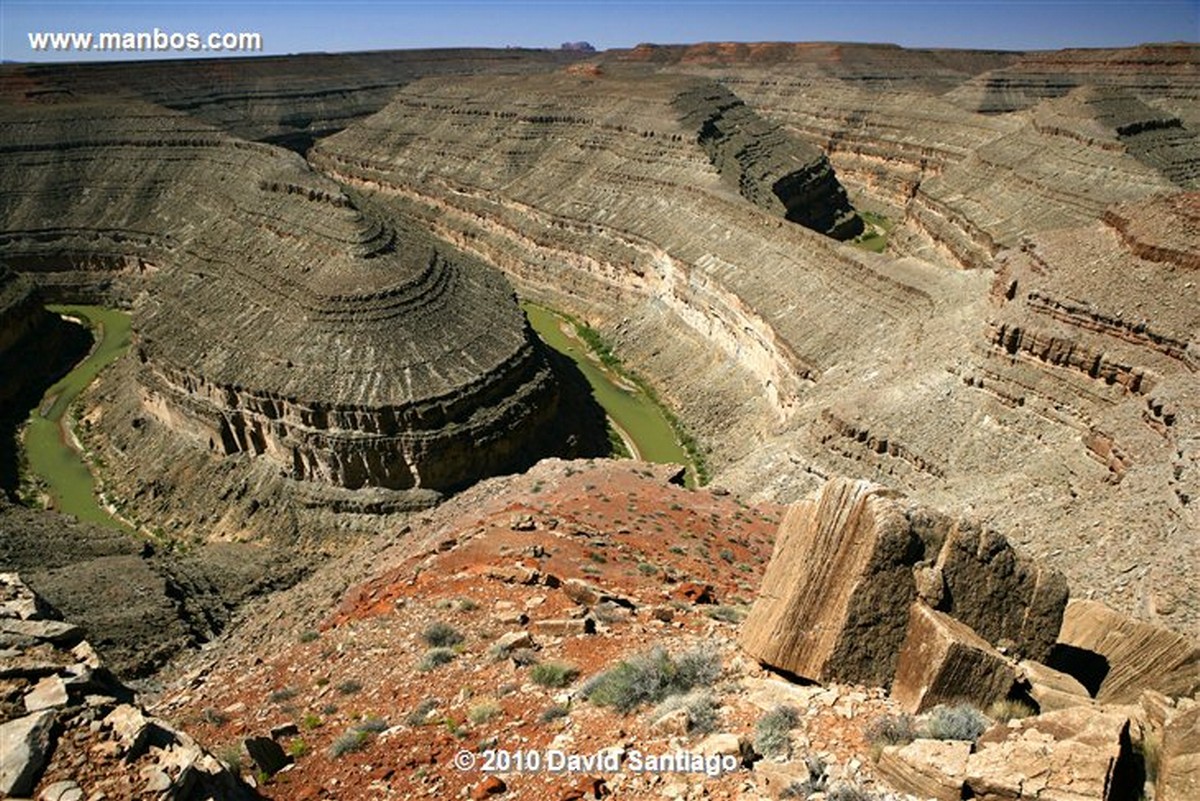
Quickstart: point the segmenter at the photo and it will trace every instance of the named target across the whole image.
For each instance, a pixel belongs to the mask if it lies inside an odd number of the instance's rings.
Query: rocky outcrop
[[[1137,620],[1094,601],[1073,600],[1066,608],[1059,640],[1068,649],[1060,649],[1062,661],[1079,664],[1090,655],[1103,665],[1092,691],[1097,700],[1110,703],[1134,703],[1144,689],[1152,689],[1170,696],[1188,696],[1200,690],[1200,649],[1186,637],[1170,630]]]
[[[863,482],[835,480],[827,484],[816,499],[793,506],[782,521],[772,557],[753,608],[741,631],[741,644],[751,656],[779,670],[817,681],[841,680],[885,685],[892,675],[908,617],[893,610],[906,610],[917,594],[911,568],[923,558],[926,545],[914,534],[899,504],[890,501],[884,488]]]
[[[1182,801],[1186,799],[1200,797],[1200,705],[1193,703],[1190,707],[1171,715],[1163,731],[1155,788],[1155,801]]]
[[[1031,660],[1023,660],[1018,667],[1018,682],[1022,694],[1032,700],[1040,712],[1050,712],[1075,706],[1088,705],[1092,703],[1091,694],[1079,680],[1068,674]]]
[[[984,707],[1007,696],[1014,683],[1014,671],[1006,659],[984,639],[960,622],[919,602],[912,605],[906,635],[897,658],[891,696],[910,713],[922,712],[940,704],[950,705],[965,702]]]
[[[1093,799],[1099,801],[1133,801],[1141,794],[1143,774],[1139,771],[1132,749],[1129,717],[1119,712],[1074,708],[1022,720],[1008,726],[995,726],[983,735],[976,751],[967,758],[964,783],[971,797],[999,801],[1033,798]]]
[[[775,548],[754,606],[742,629],[742,645],[753,657],[775,668],[815,681],[842,680],[883,685],[899,679],[898,662],[909,651],[904,682],[906,703],[921,708],[924,693],[943,699],[954,693],[955,673],[962,666],[975,677],[980,702],[1006,695],[1013,675],[991,655],[989,639],[1014,653],[1046,654],[1058,631],[1067,592],[1062,576],[1015,554],[1002,536],[905,501],[878,484],[834,478],[814,498],[794,505],[782,521]],[[907,612],[919,593],[924,603]],[[942,673],[949,684],[937,684]]]
[[[921,798],[939,801],[961,801],[967,762],[972,750],[972,744],[964,740],[947,741],[927,739],[918,739],[904,746],[883,748],[876,767],[889,784],[901,791]]]
[[[672,103],[681,115],[683,124],[698,131],[697,140],[724,180],[750,201],[772,213],[782,213],[787,219],[838,239],[852,238],[863,231],[863,223],[854,212],[825,155],[815,147],[791,138],[776,126],[760,118],[729,90],[716,83],[698,83],[679,94]]]
[[[0,574],[0,688],[5,699],[21,698],[20,708],[6,700],[0,707],[0,792],[7,797],[32,796],[40,785],[57,793],[77,789],[119,797],[214,799],[249,799],[259,797],[241,779],[182,732],[131,703],[134,694],[108,672],[79,627],[48,617],[54,612],[13,573]]]

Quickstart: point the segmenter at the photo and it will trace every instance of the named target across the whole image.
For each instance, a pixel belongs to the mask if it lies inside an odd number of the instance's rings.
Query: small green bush
[[[314,641],[319,638],[319,632],[315,630],[307,630],[302,632],[299,639],[301,643],[309,643]]]
[[[312,730],[321,726],[323,720],[317,715],[311,712],[305,714],[299,723],[300,727],[305,730]]]
[[[437,699],[433,698],[427,698],[423,700],[406,716],[405,721],[409,726],[419,726],[427,723],[431,712],[437,708],[439,703]]]
[[[684,693],[696,688],[710,686],[720,674],[719,656],[712,652],[691,650],[673,659],[663,647],[659,646],[620,662],[614,667],[595,676],[584,685],[580,694],[597,704],[612,707],[623,713],[627,713],[644,704],[658,702],[670,695]]]
[[[287,754],[294,758],[300,758],[307,755],[311,750],[309,744],[302,738],[294,738],[289,744],[287,750]]]
[[[462,643],[464,639],[463,635],[451,625],[438,621],[427,627],[422,634],[422,639],[430,646],[434,648],[449,648]]]
[[[354,729],[350,729],[338,737],[330,745],[328,753],[331,758],[339,758],[345,754],[365,749],[370,736],[365,732]]]
[[[1022,719],[1036,714],[1034,708],[1024,701],[1015,699],[1008,699],[991,703],[985,714],[994,721],[1005,723],[1015,719]]]
[[[434,647],[427,651],[417,665],[417,669],[423,671],[429,671],[453,661],[458,655],[451,649],[444,647]]]
[[[386,721],[381,718],[373,716],[369,716],[353,726],[354,730],[370,734],[377,734],[385,731],[388,727]]]
[[[909,713],[902,713],[897,715],[885,714],[877,717],[864,729],[864,736],[868,743],[880,750],[885,746],[900,745],[905,745],[916,739],[918,732],[915,720]]]
[[[549,723],[555,720],[565,717],[569,714],[569,706],[562,704],[554,704],[544,710],[539,716],[539,722],[544,723]]]
[[[799,723],[799,712],[793,707],[785,705],[778,705],[763,715],[755,725],[754,750],[765,757],[789,756],[791,751],[790,731]]]
[[[657,706],[651,714],[651,720],[657,720],[680,709],[686,710],[688,717],[688,732],[693,733],[706,733],[712,731],[717,719],[717,707],[711,693],[703,689],[698,689],[686,693],[670,695]]]
[[[338,684],[337,688],[340,693],[344,695],[354,694],[362,690],[363,686],[361,683],[355,680],[347,680]]]
[[[496,717],[501,713],[501,709],[499,705],[493,701],[485,701],[473,706],[469,709],[467,717],[470,722],[477,725],[485,723]]]
[[[548,662],[535,665],[532,669],[530,675],[533,682],[543,687],[562,688],[572,683],[579,675],[579,669],[573,665],[561,662]]]
[[[974,741],[989,727],[991,721],[976,708],[967,703],[953,707],[939,706],[932,711],[924,729],[925,735],[931,739]]]

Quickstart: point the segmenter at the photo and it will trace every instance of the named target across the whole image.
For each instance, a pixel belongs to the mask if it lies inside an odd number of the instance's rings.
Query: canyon
[[[449,583],[472,571],[456,549],[479,549],[496,565],[518,546],[501,524],[495,530],[474,518],[544,514],[535,526],[552,554],[562,535],[548,520],[575,516],[613,483],[686,509],[693,502],[728,524],[755,509],[755,534],[779,548],[829,481],[862,480],[998,533],[1053,577],[1056,598],[1103,603],[1129,620],[1185,638],[1200,636],[1200,46],[1158,43],[1127,49],[1024,53],[789,43],[648,46],[592,54],[580,51],[405,51],[130,65],[0,66],[0,570],[19,570],[31,588],[88,631],[105,659],[148,682],[167,708],[196,716],[247,701],[223,696],[247,653],[298,635],[302,625],[333,632],[407,595],[401,573],[423,564]],[[44,308],[47,303],[91,303],[128,309],[134,340],[128,354],[105,370],[76,406],[76,433],[107,500],[147,544],[18,504],[20,424],[43,392],[87,350],[86,335]],[[712,487],[693,492],[631,477],[602,458],[610,454],[604,414],[572,362],[535,335],[517,298],[572,316],[654,392],[696,445]],[[703,579],[749,607],[757,591],[751,580],[776,581],[760,541],[707,531],[737,556],[723,564],[664,571],[668,586]],[[129,615],[103,617],[72,586],[100,588],[136,574],[147,588]],[[975,619],[889,622],[889,658],[911,637],[948,637],[960,625],[1007,639]],[[824,683],[885,684],[879,665],[839,674],[748,649],[750,657]],[[643,562],[671,562],[675,538],[636,527]],[[631,535],[619,508],[607,508],[587,536]],[[567,608],[556,619],[566,658],[584,661]],[[881,254],[856,246],[868,218],[887,221]],[[689,633],[728,633],[699,612],[677,609]],[[194,698],[178,688],[197,664],[213,675]],[[1059,637],[1057,621],[1038,631],[1037,660]],[[929,562],[950,557],[915,523]],[[290,597],[298,621],[282,621],[270,605]],[[229,736],[215,718],[199,723],[204,737]],[[297,671],[317,652],[286,647]],[[614,659],[639,638],[605,640]],[[1185,680],[1167,694],[1175,700],[1196,692]],[[613,567],[596,566],[613,585],[627,580]],[[138,615],[162,620],[163,640]]]

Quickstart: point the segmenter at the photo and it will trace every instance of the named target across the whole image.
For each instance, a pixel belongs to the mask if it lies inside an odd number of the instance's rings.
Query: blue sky
[[[745,2],[678,0],[622,2],[463,0],[436,3],[407,0],[323,0],[209,0],[205,2],[123,2],[119,0],[0,0],[0,58],[25,61],[50,60],[55,56],[30,50],[29,31],[150,31],[156,28],[167,32],[260,31],[266,53],[456,46],[504,46],[555,47],[567,40],[587,40],[599,48],[628,47],[641,42],[673,43],[722,40],[741,41],[856,41],[889,42],[912,47],[954,47],[1020,49],[1121,46],[1151,41],[1200,41],[1200,0],[1115,0],[1107,3],[1064,0],[936,0],[924,3],[901,0],[774,0]],[[83,60],[86,55],[75,53],[56,55],[58,60]]]

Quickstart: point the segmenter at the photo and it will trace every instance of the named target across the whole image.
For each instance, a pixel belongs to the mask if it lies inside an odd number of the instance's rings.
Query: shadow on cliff
[[[585,376],[571,358],[545,346],[546,357],[559,384],[560,391],[555,423],[547,433],[547,438],[539,437],[546,454],[566,458],[604,458],[612,455],[612,448],[608,437],[606,412],[595,398]]]
[[[34,329],[20,340],[17,345],[0,353],[0,376],[4,376],[0,391],[0,492],[15,502],[20,478],[20,451],[17,435],[20,428],[32,411],[36,409],[46,391],[75,367],[89,352],[94,340],[90,332],[83,326],[66,320],[49,312],[44,312]]]

